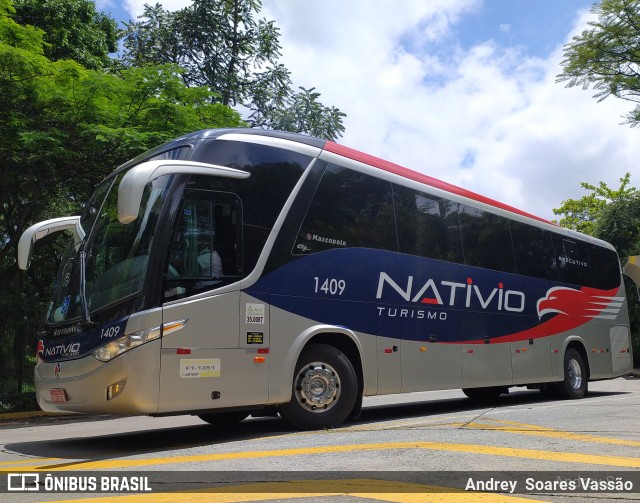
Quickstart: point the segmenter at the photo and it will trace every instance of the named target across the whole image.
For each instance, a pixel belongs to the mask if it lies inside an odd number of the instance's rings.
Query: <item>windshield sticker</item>
[[[246,303],[246,324],[264,324],[265,314],[265,304],[260,304]]]
[[[201,378],[220,377],[221,371],[221,366],[220,359],[180,359],[180,378]]]
[[[67,297],[64,297],[62,305],[60,309],[61,314],[66,314],[68,310],[70,303],[70,296],[65,296]]]

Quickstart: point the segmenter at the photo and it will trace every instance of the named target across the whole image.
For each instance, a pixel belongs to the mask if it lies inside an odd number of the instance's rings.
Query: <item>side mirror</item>
[[[637,255],[628,257],[626,262],[623,268],[623,274],[627,276],[632,279],[636,286],[640,299],[640,256]]]
[[[250,173],[232,168],[205,163],[189,161],[163,160],[156,160],[142,163],[133,167],[123,176],[118,189],[118,220],[123,224],[131,223],[138,217],[144,188],[151,181],[163,175],[176,174],[205,175],[229,178],[244,179],[249,177]]]
[[[60,232],[69,229],[73,229],[78,242],[81,240],[84,234],[80,226],[80,216],[71,216],[51,219],[34,224],[24,231],[19,240],[18,247],[18,266],[21,270],[25,270],[29,268],[33,244],[37,241],[52,233]]]

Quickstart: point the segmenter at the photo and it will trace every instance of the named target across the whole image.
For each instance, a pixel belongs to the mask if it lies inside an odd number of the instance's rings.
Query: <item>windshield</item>
[[[46,318],[48,323],[60,323],[81,317],[83,310],[82,293],[84,289],[86,309],[90,313],[117,302],[141,291],[144,284],[150,252],[166,193],[169,177],[162,177],[148,184],[143,195],[140,213],[136,220],[126,225],[120,223],[117,217],[118,186],[122,175],[106,180],[98,187],[82,215],[80,220],[81,232],[86,234],[78,250],[72,243],[65,253]],[[84,264],[84,286],[81,273]],[[84,260],[79,259],[81,253],[85,253]]]

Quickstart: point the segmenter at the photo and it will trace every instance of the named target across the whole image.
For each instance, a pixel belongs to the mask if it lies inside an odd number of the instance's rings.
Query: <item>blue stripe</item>
[[[320,323],[344,326],[356,331],[380,336],[428,341],[430,336],[436,336],[439,342],[479,341],[484,339],[505,336],[538,326],[542,321],[538,319],[536,304],[555,283],[550,281],[380,250],[350,248],[329,250],[296,259],[263,277],[246,292],[251,295],[284,310]],[[386,274],[397,286],[400,293],[387,281],[383,281],[380,293],[381,272]],[[441,300],[442,304],[422,304],[422,298]],[[415,300],[416,296],[426,284],[426,290]]]

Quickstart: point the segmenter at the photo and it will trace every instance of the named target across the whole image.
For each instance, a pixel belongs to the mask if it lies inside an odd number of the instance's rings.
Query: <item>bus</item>
[[[625,375],[633,369],[626,295],[619,258],[611,244],[572,231],[502,203],[327,140],[281,132],[246,129],[201,130],[161,145],[121,165],[99,185],[79,216],[54,218],[28,227],[19,241],[18,266],[27,269],[34,242],[50,233],[69,230],[74,234],[63,256],[37,345],[35,376],[37,400],[44,411],[160,416],[190,413],[220,427],[238,422],[251,415],[277,414],[299,429],[331,428],[359,415],[364,396],[460,388],[472,399],[493,399],[517,386],[538,389],[550,397],[581,398],[588,392],[588,382]]]

